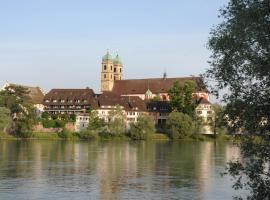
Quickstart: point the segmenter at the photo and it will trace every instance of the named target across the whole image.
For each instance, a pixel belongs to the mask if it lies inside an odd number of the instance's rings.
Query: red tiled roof
[[[199,104],[211,104],[207,99],[200,97],[202,98],[198,99]]]
[[[92,89],[87,88],[85,89],[53,89],[48,93],[45,95],[44,100],[44,104],[47,105],[54,104],[52,101],[55,100],[59,101],[55,104],[62,104],[60,100],[64,100],[63,104],[67,105],[70,104],[74,105],[75,100],[80,100],[80,103],[77,104],[94,104],[95,95]],[[71,103],[67,103],[71,100],[73,101]]]
[[[178,80],[180,84],[184,83],[184,81],[194,81],[196,85],[196,90],[199,91],[207,91],[204,84],[203,85],[203,80],[199,77],[183,77],[181,78],[162,78],[142,79],[135,79],[121,80],[117,80],[114,82],[114,86],[112,90],[112,92],[116,93],[120,95],[135,94],[145,94],[145,93],[148,89],[153,93],[155,94],[160,93],[167,93],[169,89],[173,86],[173,82]]]
[[[27,87],[26,85],[27,90],[28,88],[30,98],[31,98],[34,104],[41,104],[43,103],[44,95],[40,88],[38,87]]]
[[[138,97],[133,97],[121,96],[112,92],[104,92],[104,93],[99,95],[97,101],[98,101],[98,105],[101,109],[102,106],[114,106],[119,105],[123,107],[126,111],[133,110],[137,108],[140,111],[146,111],[146,105],[144,101]]]
[[[43,92],[42,92],[40,87],[24,86],[25,85],[15,84],[11,83],[10,85],[23,87],[23,88],[27,89],[27,92],[30,92],[28,94],[34,104],[42,104],[44,97],[44,96]]]

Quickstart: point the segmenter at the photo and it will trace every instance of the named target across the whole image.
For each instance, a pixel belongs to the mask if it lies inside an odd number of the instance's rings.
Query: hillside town
[[[173,110],[170,104],[170,98],[168,93],[169,89],[173,87],[174,82],[178,82],[182,84],[186,81],[190,81],[194,82],[196,90],[192,97],[198,102],[195,113],[202,121],[207,122],[212,120],[214,112],[211,106],[209,93],[205,86],[201,77],[179,77],[171,78],[164,72],[163,76],[159,78],[129,79],[125,79],[123,75],[123,64],[118,54],[114,57],[108,52],[102,57],[101,68],[101,92],[97,93],[89,87],[76,89],[64,89],[54,88],[46,93],[39,87],[25,86],[28,90],[37,113],[40,117],[45,112],[51,115],[70,115],[77,116],[72,130],[77,131],[81,131],[87,128],[89,121],[89,111],[96,111],[99,117],[106,122],[110,122],[109,113],[118,106],[123,110],[126,128],[129,129],[129,124],[137,122],[138,117],[142,115],[148,115],[153,117],[157,128],[165,126],[167,118]],[[203,134],[214,134],[209,126],[205,125],[201,132]],[[2,90],[13,84],[17,84],[7,82],[2,88]]]

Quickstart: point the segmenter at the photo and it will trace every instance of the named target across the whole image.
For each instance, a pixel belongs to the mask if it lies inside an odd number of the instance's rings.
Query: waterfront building
[[[114,57],[108,52],[102,57],[101,68],[101,94],[95,94],[93,90],[88,88],[84,89],[52,89],[44,98],[43,103],[45,107],[45,110],[51,114],[77,114],[76,126],[79,131],[83,129],[89,119],[86,119],[84,114],[91,110],[95,110],[98,112],[98,116],[106,122],[110,122],[110,112],[118,106],[122,109],[125,119],[127,128],[131,122],[137,122],[137,118],[142,114],[147,114],[153,117],[158,127],[163,127],[172,109],[170,106],[170,99],[168,94],[168,90],[173,87],[174,82],[178,81],[181,85],[186,81],[194,81],[196,91],[193,96],[199,101],[199,105],[196,109],[196,114],[205,121],[209,120],[212,110],[208,91],[205,86],[201,77],[184,77],[168,78],[165,72],[161,78],[131,79],[123,79],[123,64],[118,54]]]
[[[97,99],[97,107],[95,108],[98,112],[99,117],[103,119],[104,119],[105,122],[109,122],[111,120],[110,117],[110,112],[116,109],[117,105],[118,106],[123,110],[123,114],[125,118],[127,128],[131,122],[137,122],[138,117],[143,114],[147,114],[146,105],[144,101],[137,97],[127,97],[121,96],[111,92],[105,92],[101,94],[100,94]]]
[[[108,51],[102,58],[101,81],[101,92],[111,92],[121,96],[135,96],[139,97],[143,100],[148,100],[157,97],[164,101],[169,101],[168,90],[172,87],[174,82],[177,81],[182,84],[186,81],[194,81],[196,88],[196,92],[194,95],[197,97],[202,97],[209,101],[209,93],[201,77],[194,77],[196,76],[188,77],[184,77],[168,78],[166,73],[163,74],[163,77],[159,78],[135,79],[123,79],[123,64],[118,54],[114,59]]]
[[[91,108],[96,111],[97,111],[99,118],[103,119],[105,123],[109,123],[112,119],[110,113],[114,111],[119,107],[122,111],[125,122],[125,126],[128,130],[130,123],[135,122],[137,122],[139,116],[145,114],[147,114],[147,111],[145,102],[138,97],[126,97],[120,96],[110,92],[104,92],[101,94],[97,95],[97,97],[95,100],[95,106]],[[77,113],[76,121],[75,126],[76,131],[81,131],[87,128],[87,127],[89,123],[89,114],[87,113]]]
[[[49,93],[45,95],[43,103],[45,107],[45,111],[51,114],[75,114],[84,113],[96,106],[95,105],[95,95],[93,90],[88,88],[84,88],[86,89],[52,89]]]
[[[172,109],[170,105],[169,101],[150,101],[146,103],[147,107],[147,110],[150,116],[152,116],[155,121],[156,124],[158,128],[164,128],[167,119],[169,115],[172,111]]]
[[[101,91],[113,93],[118,96],[130,98],[138,97],[145,102],[145,105],[149,114],[154,117],[155,121],[158,126],[164,126],[169,114],[172,110],[169,104],[170,99],[168,93],[169,89],[173,87],[174,82],[179,82],[179,84],[184,84],[185,81],[193,81],[195,85],[196,92],[193,94],[199,103],[199,105],[196,110],[196,113],[205,121],[209,121],[209,119],[212,115],[212,110],[211,106],[209,93],[201,77],[197,77],[193,76],[189,77],[182,77],[168,78],[166,73],[163,74],[163,77],[159,78],[133,79],[123,79],[123,64],[118,54],[114,59],[108,51],[102,58],[101,83]],[[159,98],[159,101],[154,100]]]
[[[79,132],[87,129],[88,128],[89,120],[89,114],[87,113],[77,113],[76,117],[75,128],[75,132]]]

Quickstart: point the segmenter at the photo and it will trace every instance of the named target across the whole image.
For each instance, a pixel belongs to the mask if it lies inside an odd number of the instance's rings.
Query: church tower
[[[118,52],[113,62],[114,66],[114,80],[122,80],[123,76],[122,77],[123,71],[123,65],[121,60],[118,54]]]
[[[102,92],[107,91],[111,91],[113,87],[114,81],[114,63],[112,58],[108,50],[107,52],[102,58],[102,62],[101,79],[101,90]]]

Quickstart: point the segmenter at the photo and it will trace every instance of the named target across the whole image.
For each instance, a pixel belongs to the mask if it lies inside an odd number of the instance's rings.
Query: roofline
[[[151,80],[164,79],[163,77],[159,78],[147,78],[141,79],[143,78],[133,79],[129,79],[115,80],[116,81],[127,81],[142,80]],[[197,78],[203,79],[199,76],[192,76],[188,77],[175,77],[165,78],[165,81],[167,79],[199,79]]]

